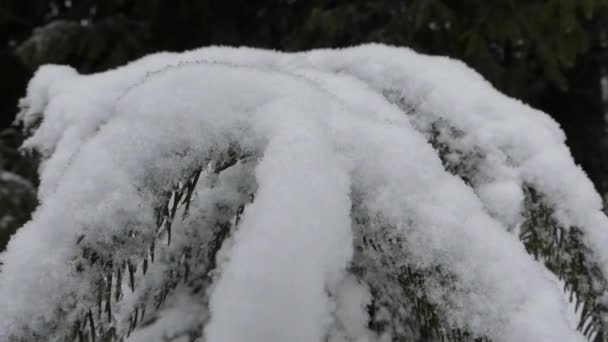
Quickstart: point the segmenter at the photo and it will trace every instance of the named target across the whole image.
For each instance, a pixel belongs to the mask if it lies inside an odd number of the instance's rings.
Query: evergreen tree
[[[156,54],[107,72],[86,76],[67,66],[44,66],[30,82],[19,120],[34,132],[24,146],[39,152],[43,161],[38,207],[33,218],[9,243],[0,274],[0,339],[10,341],[409,341],[605,341],[608,221],[593,185],[572,159],[559,126],[545,114],[498,93],[486,80],[459,62],[376,44],[346,49],[290,54],[248,49],[208,48],[180,54]]]

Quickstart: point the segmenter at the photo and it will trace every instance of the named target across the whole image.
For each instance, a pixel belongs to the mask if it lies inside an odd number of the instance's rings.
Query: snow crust
[[[158,314],[158,320],[132,334],[129,341],[153,341],[164,333],[174,335],[195,325],[202,326],[201,342],[290,341],[374,342],[390,340],[390,334],[379,336],[367,328],[370,290],[350,272],[354,253],[353,206],[361,207],[375,222],[368,229],[403,239],[398,266],[441,267],[454,277],[451,286],[430,279],[427,294],[431,302],[448,315],[449,323],[497,341],[585,341],[567,315],[568,308],[555,277],[529,255],[512,231],[522,222],[524,186],[531,185],[545,196],[560,224],[579,227],[604,273],[608,275],[608,220],[601,210],[601,199],[581,169],[574,164],[558,125],[545,114],[500,94],[464,64],[445,58],[420,55],[408,49],[373,44],[341,50],[323,50],[291,54],[243,48],[206,48],[178,54],[154,54],[113,71],[83,76],[64,66],[43,66],[31,80],[19,119],[27,125],[43,120],[24,146],[42,152],[40,204],[33,217],[10,241],[7,251],[0,257],[4,265],[0,274],[0,341],[50,335],[57,341],[76,319],[94,305],[94,268],[76,271],[83,246],[118,262],[142,255],[154,234],[155,210],[175,182],[234,146],[257,158],[254,165],[220,174],[218,183],[198,185],[190,216],[174,227],[175,242],[161,253],[146,275],[136,274],[140,287],[117,304],[113,318],[119,324],[155,284],[161,283],[174,252],[193,239],[209,239],[209,225],[222,215],[231,217],[250,192],[256,193],[219,253],[220,258],[204,296],[196,296],[181,286]],[[432,137],[454,149],[447,157],[475,171],[462,171],[468,182],[447,171],[430,141]],[[132,238],[117,246],[115,238],[127,232]],[[226,205],[228,214],[219,214],[215,205],[219,200]]]

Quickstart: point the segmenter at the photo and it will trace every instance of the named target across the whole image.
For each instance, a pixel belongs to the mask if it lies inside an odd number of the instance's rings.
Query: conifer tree
[[[606,276],[608,269],[608,221],[593,185],[572,159],[559,126],[545,114],[497,92],[489,83],[459,61],[422,55],[405,48],[369,45],[340,50],[321,50],[292,54],[253,49],[205,48],[180,54],[162,52],[100,74],[81,75],[68,66],[44,65],[29,83],[27,95],[22,101],[21,121],[33,134],[23,146],[42,155],[39,206],[30,222],[17,232],[0,258],[0,341],[307,341],[605,341],[607,327]]]

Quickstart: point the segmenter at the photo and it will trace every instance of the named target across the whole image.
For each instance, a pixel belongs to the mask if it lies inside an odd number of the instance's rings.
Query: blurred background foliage
[[[339,47],[374,41],[411,47],[420,52],[445,55],[463,60],[482,74],[500,90],[551,114],[564,128],[573,154],[603,194],[608,193],[608,147],[606,113],[606,74],[608,70],[608,0],[378,0],[372,1],[332,0],[78,0],[0,0],[0,197],[0,251],[4,248],[9,236],[26,221],[35,205],[36,163],[32,158],[22,156],[16,151],[23,138],[19,130],[11,127],[17,108],[18,99],[24,95],[27,81],[38,66],[48,63],[70,64],[83,73],[96,72],[117,66],[152,52],[185,50],[213,44],[254,46],[292,51],[324,47]]]

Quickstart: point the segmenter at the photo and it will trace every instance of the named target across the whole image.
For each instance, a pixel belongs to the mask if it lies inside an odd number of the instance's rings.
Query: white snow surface
[[[450,313],[450,323],[498,341],[584,341],[567,316],[568,309],[554,277],[529,255],[511,230],[521,222],[524,183],[537,188],[555,209],[557,219],[566,226],[575,225],[582,230],[604,274],[608,274],[608,220],[601,210],[601,199],[564,144],[564,134],[549,116],[502,95],[464,64],[446,58],[421,55],[410,50],[379,45],[366,45],[342,50],[322,50],[292,54],[244,48],[211,47],[187,52],[154,54],[120,68],[93,75],[80,75],[65,66],[44,66],[33,76],[19,118],[28,125],[42,118],[41,125],[24,145],[42,152],[40,204],[33,217],[10,241],[7,251],[0,256],[4,264],[0,274],[0,341],[20,336],[53,334],[66,328],[95,302],[91,295],[95,286],[85,273],[74,272],[80,249],[76,242],[88,246],[112,246],[112,237],[127,231],[149,237],[159,196],[195,167],[234,144],[261,157],[255,169],[256,199],[247,207],[222,260],[209,295],[208,312],[190,304],[180,296],[157,325],[135,332],[132,341],[151,340],[155,329],[176,330],[191,320],[204,325],[204,342],[347,341],[376,342],[384,339],[368,331],[366,306],[371,294],[348,273],[353,251],[350,209],[352,191],[363,194],[363,205],[405,239],[410,263],[424,267],[440,265],[455,275],[455,284],[450,289],[431,284],[434,304]],[[427,141],[432,123],[439,119],[464,134],[450,143],[462,150],[480,152],[479,173],[470,185],[445,170],[434,148]],[[140,254],[145,246],[134,241],[110,252],[119,260]],[[197,313],[210,318],[192,319]]]

